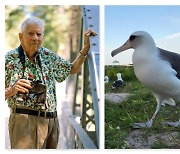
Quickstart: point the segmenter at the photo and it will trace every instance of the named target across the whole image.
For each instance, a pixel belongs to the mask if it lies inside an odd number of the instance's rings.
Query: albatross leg
[[[150,128],[152,126],[153,122],[153,120],[149,120],[148,122],[142,123],[134,123],[130,125],[134,128]]]
[[[180,121],[176,121],[178,122],[161,122],[161,124],[166,125],[172,126],[175,127],[180,127]]]
[[[180,120],[176,122],[161,122],[161,124],[166,125],[167,125],[175,127],[180,127]]]
[[[157,115],[160,109],[161,105],[161,104],[158,100],[158,106],[157,104],[156,110],[151,119],[148,121],[144,123],[134,123],[130,125],[134,128],[150,128],[152,126],[153,122],[153,121]]]

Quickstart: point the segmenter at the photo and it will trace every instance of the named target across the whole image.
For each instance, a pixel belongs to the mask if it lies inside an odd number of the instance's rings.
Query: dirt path
[[[180,147],[180,142],[179,138],[180,136],[179,132],[164,132],[153,134],[155,133],[148,133],[142,130],[134,130],[126,137],[126,141],[129,146],[133,149],[149,149],[153,148],[157,149],[158,148],[179,149]]]

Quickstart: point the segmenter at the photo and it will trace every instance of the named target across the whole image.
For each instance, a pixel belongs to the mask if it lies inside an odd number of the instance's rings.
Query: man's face
[[[31,56],[35,54],[37,52],[41,45],[43,40],[43,28],[41,26],[34,24],[29,24],[24,31],[25,32],[19,33],[19,38],[21,42],[21,44],[23,48],[29,56]]]

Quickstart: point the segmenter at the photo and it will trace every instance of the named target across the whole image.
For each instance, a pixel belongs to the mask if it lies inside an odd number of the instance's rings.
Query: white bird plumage
[[[117,80],[113,82],[112,86],[113,90],[115,88],[123,87],[124,86],[124,82],[122,78],[121,73],[117,73],[116,77],[117,75]]]
[[[161,105],[163,105],[167,104],[175,106],[175,102],[174,99],[176,100],[180,100],[180,54],[173,53],[156,47],[155,43],[151,35],[146,32],[142,31],[138,31],[133,33],[125,43],[120,47],[112,51],[111,55],[114,56],[119,53],[130,48],[134,48],[133,58],[132,56],[134,71],[137,77],[145,86],[151,90],[155,97],[157,101],[157,107],[155,112],[151,119],[148,122],[144,123],[137,123],[133,124],[133,127],[137,128],[144,127],[151,127],[153,123],[153,121],[157,114],[160,109]],[[180,126],[180,122],[179,121],[174,123],[170,123],[175,126]],[[163,124],[171,124],[168,122],[166,123]]]
[[[104,82],[107,83],[109,83],[109,77],[107,76],[104,77]]]

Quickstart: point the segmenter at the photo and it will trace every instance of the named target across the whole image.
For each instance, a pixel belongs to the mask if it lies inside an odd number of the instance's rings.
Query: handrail
[[[97,148],[91,139],[81,126],[76,122],[74,115],[72,115],[72,113],[68,110],[70,109],[66,109],[64,113],[64,114],[69,122],[73,127],[81,142],[83,146],[83,148],[88,149],[97,149]]]

